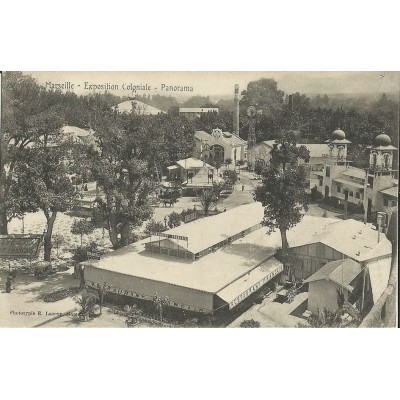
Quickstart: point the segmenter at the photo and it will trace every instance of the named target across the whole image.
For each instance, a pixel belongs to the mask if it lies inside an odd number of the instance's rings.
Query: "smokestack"
[[[293,110],[293,95],[289,95],[289,110]]]
[[[233,125],[233,133],[238,136],[239,136],[239,85],[237,84],[235,84],[234,101],[234,106]]]

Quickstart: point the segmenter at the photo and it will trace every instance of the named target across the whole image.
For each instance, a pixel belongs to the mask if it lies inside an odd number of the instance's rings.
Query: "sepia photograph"
[[[75,72],[3,71],[1,75],[0,168],[0,328],[384,328],[397,326],[397,273],[399,106],[400,73],[387,71],[350,72],[262,71],[220,72]]]

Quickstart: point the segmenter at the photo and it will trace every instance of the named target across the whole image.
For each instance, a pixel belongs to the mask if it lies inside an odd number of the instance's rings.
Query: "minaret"
[[[347,159],[347,145],[352,143],[345,138],[345,132],[338,127],[332,134],[330,139],[325,142],[328,143],[329,150],[329,154],[331,161],[339,163],[350,163]]]
[[[239,85],[237,84],[235,84],[234,95],[234,106],[233,125],[233,133],[237,136],[239,136]]]
[[[378,172],[383,175],[393,174],[393,152],[397,149],[391,145],[391,140],[389,136],[385,134],[381,134],[376,137],[374,141],[374,145],[370,147],[370,155],[369,168],[371,172]]]

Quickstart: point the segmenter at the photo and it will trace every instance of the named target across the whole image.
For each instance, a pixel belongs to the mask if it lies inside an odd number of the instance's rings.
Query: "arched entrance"
[[[218,144],[214,144],[216,145],[211,146],[210,151],[211,149],[211,153],[214,159],[219,159],[223,161],[225,159],[224,156],[224,147]]]

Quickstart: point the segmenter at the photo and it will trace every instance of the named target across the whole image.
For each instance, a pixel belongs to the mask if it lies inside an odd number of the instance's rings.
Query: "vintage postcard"
[[[88,328],[121,327],[239,327],[259,328],[280,327],[393,327],[397,325],[397,267],[399,108],[399,72],[1,72],[0,169],[0,327]]]

